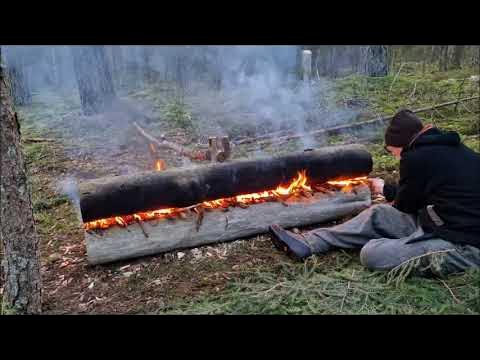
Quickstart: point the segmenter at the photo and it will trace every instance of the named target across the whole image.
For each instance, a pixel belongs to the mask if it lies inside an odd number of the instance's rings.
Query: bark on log
[[[197,232],[195,217],[189,217],[185,219],[167,220],[144,222],[141,227],[137,222],[125,228],[115,226],[106,230],[90,231],[85,233],[87,247],[87,257],[90,264],[101,264],[148,255],[224,242],[268,232],[269,225],[276,223],[286,228],[310,225],[335,220],[360,211],[371,205],[371,196],[368,187],[364,186],[355,187],[356,192],[347,193],[337,192],[333,195],[315,194],[313,198],[288,201],[288,207],[278,202],[271,202],[252,205],[247,209],[233,208],[226,212],[220,210],[206,211],[201,225]]]
[[[334,179],[369,175],[372,169],[372,157],[363,145],[350,145],[339,147],[331,147],[281,156],[250,160],[245,160],[219,164],[213,164],[185,169],[174,169],[161,172],[146,172],[134,175],[105,178],[80,184],[80,202],[82,217],[84,222],[115,216],[132,214],[137,212],[174,207],[183,207],[206,201],[243,194],[252,193],[275,188],[280,184],[285,184],[294,179],[299,171],[304,170],[312,183],[319,183]]]

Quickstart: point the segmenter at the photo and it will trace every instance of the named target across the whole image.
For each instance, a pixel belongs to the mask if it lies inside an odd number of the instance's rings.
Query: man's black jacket
[[[459,135],[454,132],[445,132],[435,128],[431,128],[423,133],[411,144],[402,151],[400,165],[400,180],[398,186],[385,184],[384,194],[388,202],[394,200],[394,206],[399,210],[406,213],[418,214],[421,226],[427,233],[431,233],[451,242],[459,244],[468,244],[480,248],[480,154],[473,151],[461,143]]]

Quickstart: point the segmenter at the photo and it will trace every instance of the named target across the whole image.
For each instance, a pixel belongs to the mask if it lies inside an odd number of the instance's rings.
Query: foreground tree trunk
[[[73,63],[83,111],[85,115],[90,115],[103,112],[112,105],[113,101],[116,99],[111,72],[108,63],[104,46],[72,46]]]
[[[366,63],[367,71],[368,76],[375,77],[387,76],[389,71],[388,56],[388,51],[387,46],[383,45],[378,45],[374,46],[369,46],[367,50],[367,59]]]
[[[20,145],[20,132],[17,117],[12,108],[12,101],[8,88],[8,84],[4,70],[0,63],[0,236],[4,251],[3,272],[4,285],[3,308],[20,313],[33,314],[41,312],[41,286],[40,265],[39,242],[35,227],[28,183],[26,175],[26,168]]]

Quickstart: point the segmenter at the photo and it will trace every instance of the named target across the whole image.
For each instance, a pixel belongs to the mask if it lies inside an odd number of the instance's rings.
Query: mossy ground
[[[24,147],[29,169],[35,217],[41,240],[45,306],[46,313],[156,313],[293,314],[469,314],[480,312],[480,272],[474,271],[444,279],[409,278],[399,283],[390,283],[384,273],[370,273],[359,264],[358,251],[337,251],[327,255],[314,257],[303,264],[294,263],[273,248],[267,235],[243,241],[202,248],[197,252],[189,251],[146,258],[131,262],[92,267],[86,264],[83,234],[76,210],[57,188],[58,178],[85,164],[67,157],[64,150],[65,144],[59,141],[54,143],[25,143]],[[355,99],[367,105],[367,110],[373,114],[389,115],[400,107],[420,108],[455,99],[479,94],[478,83],[469,82],[468,77],[475,73],[471,69],[438,73],[428,68],[423,72],[418,64],[405,64],[397,76],[398,69],[390,76],[379,79],[371,79],[360,76],[350,76],[336,81],[338,99]],[[469,102],[456,108],[450,107],[424,114],[423,118],[443,128],[458,131],[467,145],[480,152],[478,132],[478,102]],[[48,136],[53,133],[46,127],[38,126],[42,119],[55,117],[78,109],[78,102],[72,101],[47,108],[40,103],[21,109],[23,137]],[[150,102],[172,123],[163,125],[173,128],[190,126],[195,120],[184,103],[164,101],[165,87],[157,90],[151,88],[128,95]],[[374,175],[396,179],[398,162],[384,152],[380,132],[366,143],[374,158]],[[246,147],[237,147],[235,156],[249,156],[251,150]],[[327,139],[327,144],[341,143],[347,139],[344,135]],[[295,143],[283,144],[281,150],[287,152],[296,147]],[[97,165],[91,159],[87,164],[92,172]],[[264,151],[276,152],[279,148],[271,147]]]

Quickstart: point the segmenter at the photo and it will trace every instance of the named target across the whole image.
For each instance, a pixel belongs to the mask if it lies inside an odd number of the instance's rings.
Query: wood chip
[[[195,228],[197,232],[198,232],[201,226],[203,220],[204,214],[204,208],[202,207],[198,207],[194,209],[194,210],[197,216],[196,217]]]

